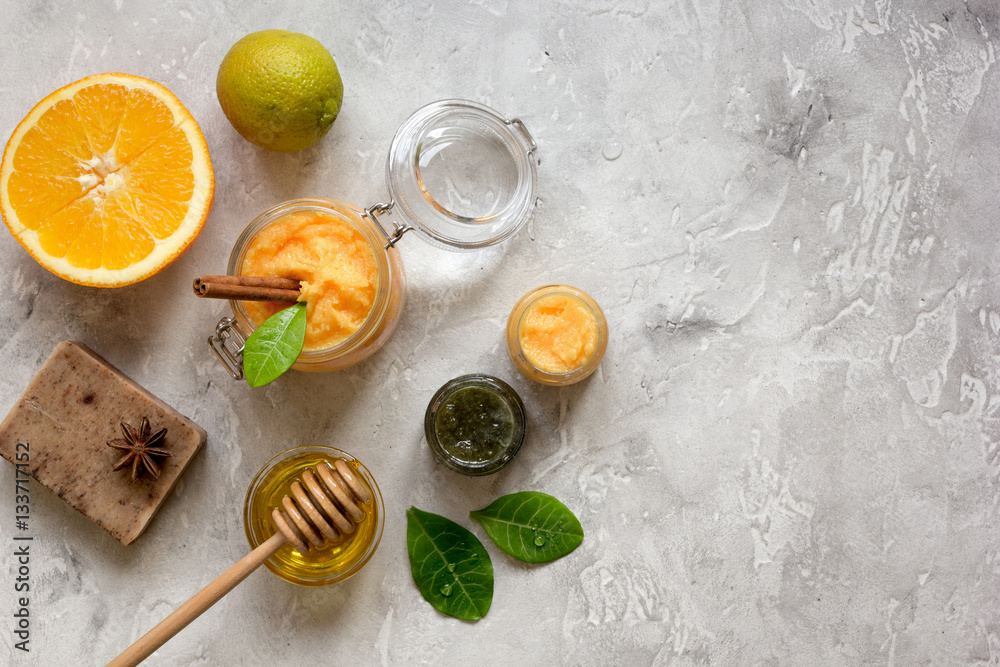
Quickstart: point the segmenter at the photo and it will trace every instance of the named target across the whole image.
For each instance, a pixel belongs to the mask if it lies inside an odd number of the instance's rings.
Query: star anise
[[[118,439],[107,442],[107,446],[127,452],[113,467],[114,471],[120,470],[131,463],[132,469],[132,482],[135,482],[142,473],[143,469],[148,470],[154,479],[158,479],[160,471],[152,457],[168,457],[172,455],[160,446],[164,439],[167,429],[163,428],[151,435],[151,428],[147,418],[144,416],[138,431],[124,422],[120,423],[124,439]]]

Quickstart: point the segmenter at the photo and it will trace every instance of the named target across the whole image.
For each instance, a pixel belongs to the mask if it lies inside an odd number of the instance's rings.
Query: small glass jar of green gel
[[[521,399],[509,385],[495,377],[479,374],[472,374],[454,378],[440,388],[429,403],[425,416],[425,433],[428,444],[439,460],[454,471],[471,476],[487,475],[501,470],[516,456],[525,439],[526,413]]]

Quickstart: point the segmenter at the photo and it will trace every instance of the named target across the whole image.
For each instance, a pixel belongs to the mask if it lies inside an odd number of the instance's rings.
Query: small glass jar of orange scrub
[[[434,245],[453,250],[475,250],[501,242],[519,230],[532,216],[536,199],[536,144],[520,119],[508,119],[490,108],[467,100],[443,100],[420,108],[396,131],[385,168],[390,200],[363,209],[332,199],[295,199],[275,206],[258,216],[237,239],[229,259],[229,276],[261,275],[301,280],[302,301],[307,303],[307,327],[305,348],[292,368],[307,371],[333,371],[357,364],[378,350],[390,337],[401,315],[405,298],[405,279],[402,261],[395,246],[405,232],[415,230]],[[235,379],[243,378],[242,353],[246,336],[283,305],[232,300],[233,316],[222,318],[208,344]],[[391,221],[391,228],[382,224],[381,218]]]
[[[343,581],[361,570],[374,554],[380,542],[385,520],[385,511],[379,488],[369,470],[352,456],[338,449],[322,446],[305,446],[292,449],[276,456],[264,465],[251,482],[244,504],[244,522],[247,538],[252,548],[256,548],[275,534],[276,529],[270,515],[273,509],[282,507],[282,498],[290,493],[293,483],[301,479],[307,470],[318,474],[317,466],[330,465],[333,470],[337,459],[348,465],[355,478],[370,492],[371,501],[358,504],[362,513],[350,533],[344,533],[335,541],[326,541],[302,554],[290,543],[283,546],[264,563],[267,568],[286,581],[307,586],[322,586]]]
[[[608,327],[604,313],[595,300],[585,292],[569,285],[552,284],[539,287],[527,293],[516,303],[509,316],[506,329],[506,345],[513,363],[525,376],[539,383],[554,386],[563,386],[579,382],[592,374],[600,364],[606,349],[608,338]]]

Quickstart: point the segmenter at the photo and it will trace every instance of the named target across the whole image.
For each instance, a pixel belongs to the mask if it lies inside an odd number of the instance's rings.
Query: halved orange
[[[109,73],[87,77],[47,95],[20,123],[7,143],[0,166],[0,214],[11,233],[43,267],[63,278],[79,284],[110,287],[132,284],[155,274],[180,256],[199,234],[211,210],[214,194],[214,177],[207,144],[195,120],[174,94],[158,83],[129,74]]]

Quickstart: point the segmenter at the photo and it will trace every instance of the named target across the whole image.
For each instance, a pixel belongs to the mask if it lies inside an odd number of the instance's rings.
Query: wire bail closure
[[[235,324],[234,317],[224,317],[217,325],[215,334],[207,339],[210,348],[235,380],[240,380],[244,378],[243,357],[246,339]]]
[[[537,148],[537,144],[525,125],[518,117],[513,119],[505,120],[505,123],[517,129],[521,133],[522,137],[527,143],[528,150],[527,151],[528,154],[533,154]]]
[[[400,225],[397,221],[392,221],[393,229],[391,235],[377,219],[379,215],[391,213],[394,203],[391,199],[389,203],[377,203],[372,205],[365,209],[365,213],[376,225],[386,239],[386,243],[383,246],[386,251],[394,246],[406,232],[410,231],[415,228],[408,224]]]

